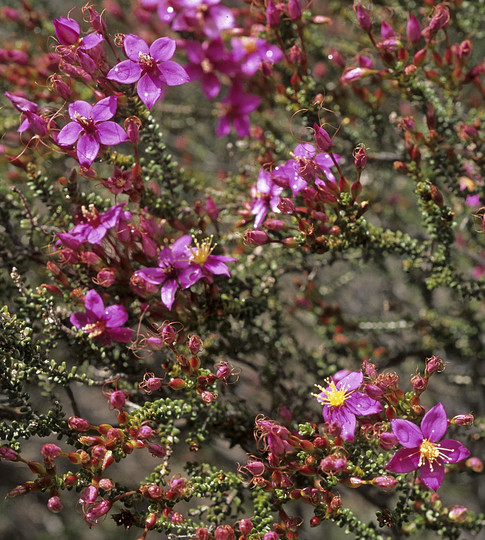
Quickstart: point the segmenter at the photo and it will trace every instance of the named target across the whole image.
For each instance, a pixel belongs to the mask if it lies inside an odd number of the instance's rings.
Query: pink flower
[[[236,81],[230,89],[228,94],[221,102],[223,113],[216,128],[216,134],[221,137],[229,134],[232,122],[237,133],[241,137],[246,137],[250,135],[250,129],[249,114],[257,108],[261,102],[261,98],[251,94],[245,94],[241,82]]]
[[[457,463],[470,455],[470,451],[458,441],[451,439],[446,439],[438,443],[447,431],[447,416],[442,404],[438,403],[425,414],[422,420],[420,428],[410,421],[399,419],[391,420],[392,430],[399,442],[404,448],[397,451],[386,466],[389,471],[400,473],[407,473],[419,469],[420,476],[424,484],[429,488],[435,491],[440,487],[444,477],[444,463]]]
[[[189,82],[189,77],[185,70],[177,63],[170,60],[174,55],[176,47],[176,41],[168,37],[163,37],[156,40],[149,46],[142,38],[132,34],[125,34],[123,42],[123,46],[128,59],[119,63],[109,71],[107,78],[122,84],[131,84],[137,82],[137,93],[144,104],[150,109],[163,96],[162,85],[175,86]]]
[[[120,328],[125,324],[128,319],[128,315],[125,309],[122,305],[113,305],[106,307],[100,295],[94,290],[89,290],[86,295],[84,301],[86,312],[81,312],[73,313],[70,317],[70,321],[77,329],[82,329],[99,342],[108,345],[113,341],[122,342],[129,342],[133,336],[133,330],[128,328]]]
[[[357,371],[350,373],[342,378],[337,383],[333,379],[329,379],[327,388],[316,385],[322,392],[316,396],[318,402],[323,404],[323,415],[325,422],[338,424],[341,428],[341,436],[346,440],[353,441],[356,424],[356,416],[368,416],[382,411],[382,407],[380,403],[363,393],[355,391],[361,386],[363,380],[363,376],[362,372]]]
[[[244,36],[242,37],[236,37],[231,40],[234,60],[241,62],[241,69],[243,73],[250,76],[255,74],[262,62],[266,62],[272,64],[278,62],[282,59],[283,55],[281,51],[278,47],[269,44],[263,39]]]
[[[81,99],[70,104],[68,110],[72,121],[62,128],[57,137],[57,141],[60,146],[71,146],[77,142],[76,151],[79,163],[83,166],[90,167],[100,151],[100,144],[109,145],[114,145],[127,141],[127,133],[117,124],[109,120],[114,116],[117,106],[117,99],[114,95],[99,101],[93,106]]]

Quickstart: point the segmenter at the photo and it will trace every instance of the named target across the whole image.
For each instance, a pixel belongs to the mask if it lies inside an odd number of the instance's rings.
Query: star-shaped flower
[[[323,414],[324,420],[328,423],[335,423],[341,426],[341,436],[346,440],[353,441],[356,424],[356,416],[368,416],[382,411],[382,407],[380,403],[363,393],[355,391],[361,386],[363,379],[363,372],[357,371],[348,374],[336,382],[332,379],[328,379],[328,385],[326,388],[316,385],[322,392],[316,396],[318,402],[323,404]]]
[[[174,55],[176,47],[176,41],[168,37],[163,37],[156,40],[149,46],[141,37],[131,34],[125,34],[123,41],[123,46],[128,59],[119,63],[109,71],[107,78],[122,84],[131,84],[137,82],[137,93],[144,104],[150,109],[162,96],[163,92],[162,88],[163,84],[170,86],[180,85],[190,81],[188,74],[178,63],[170,60]]]
[[[84,302],[86,312],[81,312],[73,313],[70,317],[70,321],[76,328],[81,329],[88,333],[91,337],[100,342],[107,345],[111,344],[111,341],[124,342],[129,342],[133,336],[133,330],[129,328],[120,328],[125,324],[128,319],[128,315],[125,309],[122,305],[113,305],[106,307],[101,297],[95,290],[91,289],[87,293],[85,297]]]
[[[407,473],[419,469],[420,476],[424,484],[429,488],[435,491],[440,487],[444,477],[444,464],[457,462],[467,458],[471,453],[462,443],[453,439],[447,439],[437,442],[445,435],[447,428],[447,415],[442,404],[438,403],[425,414],[419,427],[410,421],[402,419],[395,419],[391,420],[392,431],[404,448],[397,451],[386,466],[389,471],[400,473]]]
[[[72,121],[62,128],[57,137],[57,141],[60,146],[71,146],[77,142],[76,151],[79,163],[85,167],[90,167],[97,156],[101,145],[115,145],[128,140],[126,132],[117,124],[109,120],[114,116],[117,106],[117,97],[111,96],[99,101],[93,106],[83,100],[77,100],[69,105],[68,111]]]

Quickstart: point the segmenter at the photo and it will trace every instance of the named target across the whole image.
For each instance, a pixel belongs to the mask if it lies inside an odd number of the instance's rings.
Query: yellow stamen
[[[213,237],[212,234],[210,237],[205,239],[200,243],[194,238],[194,241],[196,245],[196,248],[189,247],[189,249],[192,254],[192,260],[199,265],[203,265],[207,260],[209,256],[217,244],[211,245]]]
[[[326,396],[312,394],[318,398],[316,399],[320,402],[331,407],[338,407],[343,405],[348,396],[352,393],[343,388],[338,389],[334,381],[329,379],[325,382],[329,383],[327,389],[319,385],[314,385],[322,391]]]
[[[243,47],[244,47],[245,51],[249,54],[256,52],[257,50],[256,40],[254,38],[246,37],[242,37],[241,39]]]

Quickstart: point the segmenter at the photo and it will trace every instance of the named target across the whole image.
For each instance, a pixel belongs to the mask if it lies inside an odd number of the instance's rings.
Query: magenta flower
[[[128,140],[126,132],[117,124],[109,120],[114,116],[117,106],[117,97],[111,96],[99,101],[93,106],[84,101],[78,100],[70,104],[68,110],[72,121],[62,128],[58,135],[57,141],[60,146],[71,146],[77,142],[76,151],[79,163],[85,167],[90,167],[99,152],[101,144],[106,145],[115,145]]]
[[[113,305],[106,307],[101,297],[96,291],[91,289],[87,293],[85,297],[84,302],[86,312],[81,312],[73,313],[70,317],[70,323],[77,328],[82,329],[98,342],[108,345],[113,341],[122,342],[129,342],[133,336],[133,330],[128,328],[120,328],[125,324],[128,319],[128,315],[125,309],[122,305]]]
[[[241,62],[241,71],[247,75],[252,76],[257,70],[262,62],[273,64],[282,60],[283,54],[279,48],[273,45],[268,44],[264,39],[244,36],[231,39],[234,60]]]
[[[228,94],[221,102],[221,106],[223,113],[219,120],[216,130],[216,134],[221,137],[229,134],[232,123],[239,136],[245,137],[250,135],[250,129],[249,114],[259,106],[261,99],[254,95],[244,93],[243,87],[240,81],[236,81],[230,89]]]
[[[255,216],[254,229],[258,228],[262,223],[266,215],[269,207],[275,214],[280,212],[278,205],[280,201],[280,196],[284,188],[277,184],[273,181],[271,173],[263,169],[261,169],[259,173],[257,182],[251,207],[251,213]]]
[[[238,66],[224,48],[224,44],[220,38],[209,42],[205,42],[201,44],[197,42],[185,42],[185,49],[190,62],[186,67],[191,80],[200,80],[205,95],[210,99],[216,97],[220,90],[221,84],[216,72],[231,76],[237,74]]]
[[[221,275],[223,274],[230,277],[229,269],[225,263],[228,262],[233,262],[237,261],[233,257],[221,255],[213,255],[212,252],[216,245],[217,244],[212,245],[212,237],[204,239],[200,244],[197,240],[194,240],[196,247],[194,248],[189,246],[189,250],[191,254],[191,262],[194,270],[200,269],[201,273],[200,278],[205,277],[210,281],[212,281],[212,275]],[[196,277],[194,273],[192,278]]]
[[[172,20],[171,29],[178,31],[187,31],[194,32],[200,29],[209,39],[215,39],[219,37],[224,30],[232,29],[235,25],[234,16],[232,10],[228,7],[220,5],[221,0],[177,0],[178,15]]]
[[[445,435],[447,428],[447,416],[442,404],[438,403],[425,414],[422,420],[420,428],[410,421],[399,419],[391,420],[392,431],[404,448],[397,451],[386,466],[389,471],[400,473],[407,473],[419,469],[420,476],[424,484],[429,488],[435,491],[440,487],[444,477],[444,464],[457,462],[465,459],[470,455],[470,451],[457,440],[447,439],[437,442]]]
[[[88,50],[93,48],[104,40],[103,36],[96,32],[88,34],[80,39],[80,34],[81,30],[79,24],[73,19],[65,17],[61,17],[58,19],[54,19],[53,23],[55,28],[57,38],[62,45],[68,46],[78,44],[80,49]]]
[[[75,250],[82,243],[86,242],[101,245],[101,241],[104,237],[109,229],[118,226],[123,219],[131,217],[128,212],[123,213],[124,202],[114,206],[104,213],[100,214],[94,206],[90,205],[89,209],[82,207],[82,217],[83,221],[77,225],[67,233],[58,233],[58,237],[65,246]]]
[[[318,402],[323,404],[323,415],[325,422],[338,424],[341,428],[341,435],[346,441],[353,441],[356,424],[356,416],[368,416],[382,411],[382,407],[380,403],[363,393],[355,391],[361,386],[363,379],[363,372],[357,371],[346,375],[337,382],[332,379],[327,380],[328,384],[326,388],[316,385],[322,392],[316,396]]]
[[[158,261],[159,267],[151,267],[142,269],[135,272],[135,274],[151,284],[161,285],[161,299],[164,304],[170,311],[175,299],[175,294],[178,288],[186,289],[195,283],[202,277],[202,273],[200,269],[196,269],[191,263],[192,254],[188,247],[192,240],[192,236],[184,235],[173,243],[170,247],[166,247],[161,250],[159,254]]]
[[[5,92],[6,97],[11,101],[16,110],[22,113],[25,117],[18,129],[19,134],[30,128],[36,135],[43,136],[47,134],[47,131],[44,118],[37,113],[38,108],[37,104],[19,96],[18,96]]]
[[[131,84],[137,82],[137,93],[144,104],[150,109],[163,95],[162,85],[174,86],[183,84],[190,81],[188,74],[178,63],[170,60],[174,55],[176,47],[176,41],[168,37],[163,37],[154,41],[150,47],[142,38],[132,34],[125,34],[123,42],[123,46],[128,59],[119,63],[109,71],[107,78],[122,84]]]

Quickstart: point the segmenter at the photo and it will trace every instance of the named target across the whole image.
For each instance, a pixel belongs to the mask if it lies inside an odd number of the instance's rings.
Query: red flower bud
[[[359,25],[364,31],[369,32],[370,32],[372,25],[371,19],[369,14],[360,4],[358,5],[357,5],[355,9],[356,13],[357,21]]]

